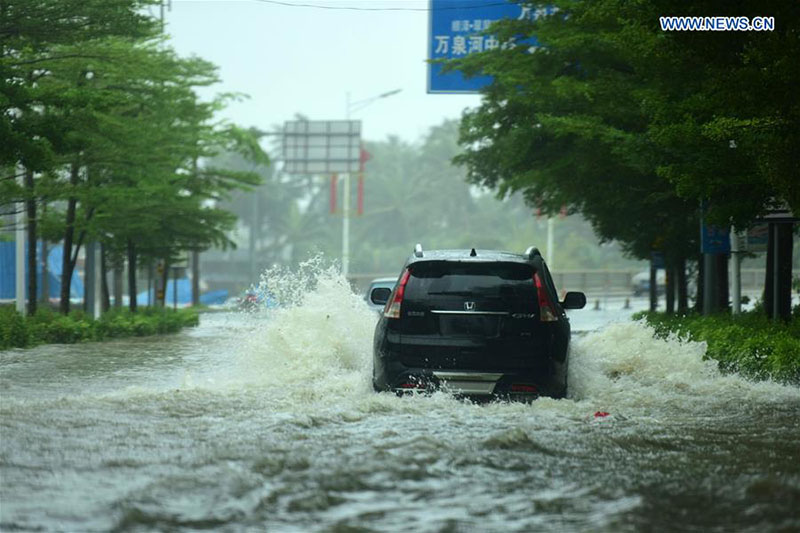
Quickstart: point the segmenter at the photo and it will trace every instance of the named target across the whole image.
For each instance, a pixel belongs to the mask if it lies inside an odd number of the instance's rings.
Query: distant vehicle
[[[550,272],[537,248],[531,247],[524,254],[479,250],[447,250],[425,251],[418,244],[405,264],[394,289],[386,300],[374,291],[370,298],[375,304],[387,304],[375,330],[373,349],[373,386],[376,391],[393,391],[399,394],[434,390],[442,387],[457,394],[472,397],[496,397],[530,399],[542,395],[560,398],[566,396],[570,325],[565,309],[579,309],[585,306],[585,294],[578,292],[568,292],[560,303]]]
[[[269,309],[277,307],[277,302],[271,294],[265,293],[251,288],[244,291],[238,296],[230,298],[226,301],[226,305],[234,309],[241,311],[246,311],[251,312],[266,308]]]
[[[641,296],[649,293],[650,285],[650,270],[646,270],[635,274],[632,278],[632,288],[634,296]],[[656,288],[657,294],[664,294],[666,291],[666,272],[662,269],[658,269],[656,272]]]
[[[384,308],[385,304],[396,284],[397,279],[393,277],[388,277],[384,278],[377,278],[372,280],[365,294],[364,298],[370,308],[382,312]]]

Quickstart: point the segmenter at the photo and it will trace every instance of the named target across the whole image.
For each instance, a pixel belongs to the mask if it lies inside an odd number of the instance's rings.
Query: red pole
[[[363,215],[364,188],[364,177],[363,172],[359,172],[359,176],[357,192],[357,213],[359,216]]]
[[[333,214],[336,212],[337,206],[337,188],[338,176],[334,173],[331,177],[330,200],[330,213]]]

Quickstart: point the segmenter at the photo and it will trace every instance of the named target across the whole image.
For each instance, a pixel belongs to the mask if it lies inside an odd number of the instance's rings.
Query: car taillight
[[[538,392],[537,386],[530,384],[515,384],[517,383],[511,385],[511,392],[518,393],[525,393],[534,394]]]
[[[410,276],[410,270],[406,269],[399,281],[393,293],[387,303],[384,312],[384,316],[388,318],[400,318],[401,307],[404,296],[405,287]]]
[[[534,272],[533,278],[537,292],[540,314],[540,322],[553,322],[558,320],[558,317],[555,311],[555,307],[552,302],[546,288],[544,285],[538,272]]]

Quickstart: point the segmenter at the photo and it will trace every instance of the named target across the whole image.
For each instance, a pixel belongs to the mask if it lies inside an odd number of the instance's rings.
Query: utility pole
[[[200,289],[199,278],[200,274],[199,261],[200,253],[198,249],[194,249],[191,256],[192,274],[192,306],[197,307],[200,303]]]
[[[94,312],[94,306],[97,295],[95,291],[95,278],[96,274],[95,253],[96,244],[92,239],[85,244],[84,285],[84,312],[92,316]]]
[[[161,34],[165,33],[165,5],[166,3],[167,10],[171,12],[172,0],[160,0],[159,5],[160,3],[160,14]]]
[[[24,316],[26,314],[25,295],[25,211],[26,207],[24,201],[19,201],[17,204],[15,225],[16,249],[16,310]],[[21,166],[17,166],[17,180],[21,188],[24,186],[24,170]]]
[[[347,279],[349,272],[349,219],[350,215],[349,211],[350,179],[350,174],[347,172],[343,174],[343,215],[342,238],[342,276]],[[351,107],[350,98],[350,94],[348,91],[346,94],[345,116],[347,121],[350,121],[350,111]]]
[[[343,214],[342,237],[342,274],[346,279],[349,274],[349,241],[350,225],[349,221],[350,213],[350,172],[343,173]],[[350,93],[346,92],[345,117],[348,122],[350,119],[351,113],[359,110],[379,99],[386,98],[401,92],[402,89],[395,89],[367,99],[351,102]]]

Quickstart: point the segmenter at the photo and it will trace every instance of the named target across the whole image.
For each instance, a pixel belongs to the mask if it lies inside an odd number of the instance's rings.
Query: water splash
[[[261,323],[251,331],[238,350],[247,381],[254,386],[279,386],[290,392],[313,398],[322,397],[335,397],[354,392],[364,393],[370,390],[371,339],[377,315],[366,306],[362,297],[353,293],[345,279],[334,266],[327,264],[321,256],[315,256],[292,270],[282,267],[273,267],[262,274],[258,289],[259,293],[274,300],[277,306],[261,310]]]
[[[726,404],[776,402],[800,399],[800,392],[796,388],[769,382],[753,382],[736,374],[722,375],[715,360],[705,359],[706,343],[683,340],[673,335],[665,339],[654,338],[654,329],[643,322],[626,322],[613,324],[574,341],[570,362],[569,388],[571,398],[606,405],[611,408],[646,409],[673,407],[689,410],[705,407],[715,408]]]

